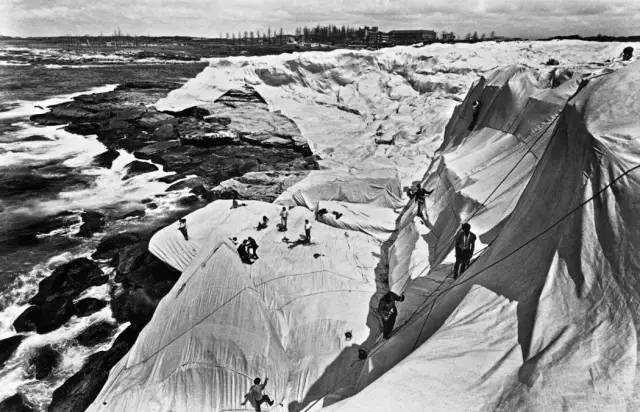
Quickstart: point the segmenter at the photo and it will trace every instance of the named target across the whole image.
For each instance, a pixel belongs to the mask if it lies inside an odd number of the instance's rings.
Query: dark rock
[[[181,190],[187,188],[192,189],[198,186],[202,186],[204,181],[201,177],[191,177],[180,181],[173,184],[168,187],[165,191],[170,191]]]
[[[196,131],[181,134],[180,140],[182,144],[200,147],[211,147],[235,144],[239,144],[240,142],[239,134],[237,132],[226,130],[219,131],[211,132]]]
[[[112,259],[117,253],[120,248],[141,241],[141,234],[133,232],[124,232],[117,234],[106,236],[101,240],[97,247],[96,251],[92,254],[92,258],[97,259]]]
[[[93,122],[75,122],[66,126],[65,130],[71,133],[82,135],[89,135],[96,134],[100,131],[101,127],[99,123]]]
[[[215,198],[214,194],[210,191],[203,185],[198,185],[193,187],[190,191],[192,193],[207,201],[211,201],[215,200]]]
[[[553,65],[555,66],[560,64],[558,60],[554,58],[549,58],[545,64],[548,65]]]
[[[173,140],[179,137],[177,130],[173,124],[163,124],[155,129],[153,133],[154,138],[165,141],[168,140]]]
[[[125,180],[137,175],[145,173],[152,172],[158,170],[158,167],[154,164],[137,160],[134,160],[126,165],[127,172],[124,178]]]
[[[119,151],[112,149],[108,149],[108,150],[95,156],[93,162],[98,166],[106,168],[111,168],[113,162],[119,155]]]
[[[133,345],[141,329],[130,326],[118,336],[109,350],[97,352],[88,358],[81,369],[54,391],[48,411],[53,412],[85,411],[96,398],[106,381],[110,370],[127,352]]]
[[[74,338],[82,346],[90,347],[106,341],[110,338],[117,329],[117,325],[107,321],[102,321],[93,324]]]
[[[51,374],[52,370],[58,366],[61,360],[61,356],[59,352],[54,349],[51,345],[45,345],[35,350],[35,352],[29,361],[30,367],[34,369],[36,379],[41,380],[46,378]]]
[[[108,302],[94,298],[85,298],[78,301],[74,304],[75,314],[79,317],[84,317],[96,312],[107,306]]]
[[[25,336],[23,335],[16,335],[0,340],[0,368],[2,368],[7,360],[11,357],[22,341]]]
[[[83,237],[87,238],[93,236],[94,233],[102,229],[105,223],[104,219],[104,215],[98,212],[94,211],[83,211],[81,217],[83,222],[76,236]]]
[[[180,198],[178,201],[179,204],[185,206],[193,205],[195,203],[199,200],[197,196],[193,195],[190,195]]]
[[[126,213],[118,217],[118,219],[125,219],[133,217],[141,217],[145,216],[146,212],[144,210],[140,209],[138,210],[134,210]]]
[[[622,56],[623,61],[627,61],[631,59],[633,56],[634,47],[628,46],[623,49]]]
[[[34,330],[38,333],[48,333],[60,327],[74,315],[75,311],[72,300],[67,296],[54,296],[41,305],[33,305],[26,309],[13,323],[14,329],[18,332],[32,331]]]
[[[209,116],[203,119],[203,120],[209,123],[213,123],[218,124],[223,126],[227,126],[231,124],[231,120],[229,117],[213,116]]]
[[[32,331],[36,329],[36,325],[39,320],[41,311],[39,306],[30,306],[17,317],[13,324],[14,329],[18,332]]]
[[[129,81],[121,84],[117,86],[116,91],[129,91],[143,89],[172,89],[176,87],[176,83],[164,81],[142,80],[137,80],[135,81]],[[141,58],[148,57],[141,54],[137,58]],[[153,56],[147,56],[150,57],[155,57]]]
[[[157,180],[164,183],[172,183],[185,178],[184,174],[177,173],[176,174],[164,176],[158,179]]]
[[[38,305],[42,305],[53,297],[61,295],[66,296],[74,296],[78,294],[88,287],[102,284],[106,282],[107,278],[102,272],[96,262],[90,260],[86,258],[78,258],[57,267],[50,276],[44,279],[40,282],[38,292],[34,297],[30,299],[30,303]]]
[[[140,203],[145,204],[149,203],[153,201],[151,198],[145,198],[141,200]]]
[[[41,135],[31,135],[22,140],[22,141],[26,142],[45,141],[50,141],[51,139]]]
[[[158,205],[154,202],[150,202],[152,203],[148,203],[147,206],[149,209],[153,210],[158,208]]]
[[[152,111],[144,114],[137,120],[137,124],[144,129],[149,130],[153,130],[162,124],[174,121],[174,117],[168,114],[159,112]]]
[[[166,111],[164,112],[177,117],[194,117],[198,119],[201,119],[210,114],[208,110],[195,106],[175,112],[171,111]]]
[[[22,394],[17,393],[0,402],[0,411],[7,412],[34,412],[36,411],[25,398]]]

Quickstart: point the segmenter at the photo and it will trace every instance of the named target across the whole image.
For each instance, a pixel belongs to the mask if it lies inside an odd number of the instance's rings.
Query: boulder
[[[142,209],[140,209],[131,211],[117,217],[117,219],[124,219],[136,217],[141,217],[145,216],[146,212]]]
[[[32,135],[27,137],[22,140],[24,142],[47,141],[50,141],[51,139],[41,135]]]
[[[166,113],[151,111],[141,116],[137,121],[138,125],[143,128],[149,130],[153,130],[161,124],[173,121],[175,117]]]
[[[176,112],[170,111],[164,112],[177,117],[194,117],[200,119],[210,115],[210,111],[200,107],[194,106]]]
[[[204,181],[201,177],[191,177],[186,179],[185,179],[172,184],[164,191],[173,191],[180,190],[188,188],[188,189],[192,189],[195,187],[203,185]]]
[[[117,329],[117,325],[107,321],[102,321],[93,324],[74,338],[81,346],[90,347],[105,342],[110,338]]]
[[[164,141],[178,139],[179,135],[177,130],[173,124],[167,124],[163,124],[154,129],[153,134],[155,139]]]
[[[15,351],[19,346],[25,336],[19,334],[14,336],[0,340],[0,368],[2,368],[7,360],[12,356]]]
[[[231,124],[231,120],[229,117],[215,116],[207,116],[203,118],[203,120],[209,123],[222,125],[223,126],[227,126]]]
[[[26,399],[23,394],[17,393],[0,402],[0,411],[7,412],[34,412],[36,411]]]
[[[81,369],[67,380],[53,392],[52,400],[47,411],[52,412],[84,411],[95,399],[105,383],[112,367],[124,356],[134,343],[140,329],[130,326],[119,334],[109,350],[97,352],[88,357]]]
[[[74,306],[75,314],[79,317],[84,317],[96,312],[108,305],[108,302],[106,301],[94,298],[85,298],[75,302]]]
[[[191,195],[183,197],[182,197],[178,200],[178,204],[185,206],[193,205],[194,203],[198,202],[199,198],[195,195]]]
[[[105,236],[98,245],[96,251],[92,254],[92,258],[97,259],[112,259],[121,247],[141,241],[141,234],[133,232],[124,232],[121,233]]]
[[[238,133],[230,130],[222,130],[213,132],[194,131],[181,135],[180,141],[182,144],[200,147],[213,147],[234,144],[238,144],[240,141]]]
[[[50,345],[46,345],[36,349],[29,360],[29,367],[33,370],[36,379],[41,380],[47,378],[56,367],[60,364],[61,358],[61,354]]]
[[[125,180],[130,178],[134,176],[158,170],[158,167],[154,164],[137,160],[134,160],[126,165],[125,168],[127,172],[123,179]]]
[[[104,215],[98,212],[94,211],[85,211],[81,213],[81,218],[83,222],[76,236],[83,237],[87,238],[93,236],[94,233],[100,231],[105,224]]]
[[[32,305],[20,314],[13,323],[13,327],[17,332],[21,332],[32,331],[36,329],[36,325],[39,320],[41,311],[39,306],[34,306]]]
[[[105,283],[109,278],[102,273],[97,263],[86,258],[77,258],[57,267],[50,276],[44,279],[40,282],[38,292],[29,302],[37,305],[41,305],[55,296],[76,296],[85,289],[90,286],[95,286]]]
[[[112,149],[108,149],[108,150],[99,154],[94,157],[93,163],[97,166],[107,168],[111,168],[113,162],[119,155],[119,151]]]

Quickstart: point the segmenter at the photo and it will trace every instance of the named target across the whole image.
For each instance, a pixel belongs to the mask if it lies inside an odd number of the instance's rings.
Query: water
[[[17,47],[0,41],[0,184],[3,188],[0,194],[0,340],[15,335],[12,323],[27,306],[28,299],[35,294],[40,280],[49,275],[56,266],[77,257],[89,255],[102,235],[108,233],[152,224],[176,209],[175,201],[183,194],[177,191],[154,199],[158,209],[147,209],[143,219],[109,222],[102,231],[89,240],[75,237],[81,223],[81,211],[94,210],[111,216],[143,208],[142,200],[164,192],[168,185],[156,180],[168,174],[159,164],[159,170],[124,180],[125,165],[134,159],[133,155],[122,150],[109,169],[93,165],[93,157],[107,148],[94,137],[75,135],[64,130],[62,126],[40,126],[29,121],[29,115],[47,112],[47,106],[68,101],[81,94],[106,92],[127,81],[160,80],[180,84],[197,74],[205,65],[201,63],[135,59],[112,54],[93,54],[71,53],[56,49]],[[28,333],[17,350],[0,371],[0,400],[19,391],[43,410],[49,402],[53,390],[79,369],[89,354],[109,347],[117,333],[108,342],[89,348],[78,345],[73,338],[93,323],[112,319],[109,306],[85,318],[74,317],[59,329],[47,334]],[[47,380],[36,380],[28,362],[36,349],[48,343],[62,354],[62,360]],[[109,284],[87,290],[78,299],[90,296],[105,300],[109,298]],[[103,272],[112,275],[113,269],[103,264]],[[126,325],[119,325],[118,331],[125,329]]]

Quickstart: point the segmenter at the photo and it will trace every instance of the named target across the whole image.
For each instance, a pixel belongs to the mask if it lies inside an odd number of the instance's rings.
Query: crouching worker
[[[454,279],[456,279],[469,267],[471,258],[473,256],[475,244],[476,235],[470,231],[470,223],[462,223],[461,230],[456,237],[455,252],[456,261],[454,267]]]
[[[393,330],[397,315],[397,310],[396,306],[395,301],[404,301],[404,295],[400,296],[390,291],[382,297],[379,302],[378,308],[378,312],[382,319],[383,331],[383,338],[388,340],[391,335]]]
[[[186,222],[186,220],[185,218],[181,218],[180,220],[179,218],[179,224],[178,229],[182,234],[185,240],[188,241],[189,239]]]
[[[261,383],[261,379],[259,377],[254,379],[254,385],[252,385],[248,393],[244,395],[244,401],[240,404],[243,406],[249,401],[256,411],[261,411],[261,403],[267,403],[270,407],[275,402],[266,395],[262,393],[266,386],[268,381],[268,377],[265,377],[264,383]]]

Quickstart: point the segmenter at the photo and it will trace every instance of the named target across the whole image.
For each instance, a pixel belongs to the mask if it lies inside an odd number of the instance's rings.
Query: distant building
[[[456,37],[454,33],[452,32],[443,32],[442,35],[442,39],[440,39],[444,42],[454,42]]]
[[[427,43],[436,41],[437,36],[435,31],[431,30],[393,30],[388,32],[389,38],[389,42],[395,45],[408,45],[422,42]]]
[[[385,45],[388,41],[389,38],[388,35],[380,31],[377,26],[371,27],[365,26],[363,32],[364,32],[363,39],[362,43],[368,46],[376,48]]]

